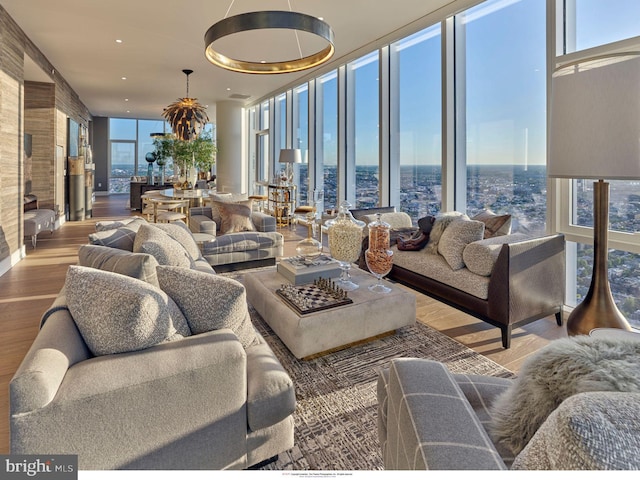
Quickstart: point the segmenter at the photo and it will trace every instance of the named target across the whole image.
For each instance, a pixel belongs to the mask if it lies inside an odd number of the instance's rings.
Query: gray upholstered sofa
[[[580,355],[569,339],[563,339],[531,360],[530,365],[547,356],[546,364],[540,366],[549,375],[521,371],[519,380],[479,375],[452,374],[444,364],[425,359],[407,358],[393,360],[388,369],[381,371],[378,380],[378,432],[385,468],[391,470],[502,470],[506,469],[543,470],[640,470],[640,425],[637,419],[637,407],[640,401],[640,375],[624,369],[624,363],[637,370],[640,342],[621,355],[614,342],[602,343],[602,348],[596,348],[595,361],[588,361],[580,367],[572,363]],[[512,410],[503,412],[511,416],[517,411],[522,412],[511,426],[514,439],[500,435],[505,430],[496,427],[501,411],[494,403],[513,401]],[[573,372],[577,381],[572,384],[562,372]],[[587,337],[579,340],[587,344],[596,341]],[[533,382],[522,382],[524,376]],[[566,352],[559,350],[570,345]],[[535,414],[525,413],[533,409]]]
[[[293,414],[296,404],[293,383],[264,339],[251,325],[244,288],[240,283],[217,275],[206,262],[197,268],[186,250],[198,251],[194,241],[182,236],[186,249],[168,236],[180,237],[187,228],[176,225],[164,227],[170,236],[164,235],[160,226],[127,226],[117,236],[110,227],[102,241],[135,242],[145,235],[145,244],[134,252],[102,245],[83,245],[79,253],[79,265],[70,267],[63,290],[43,317],[40,331],[10,383],[10,433],[12,454],[77,454],[81,470],[144,469],[237,469],[251,467],[293,447]],[[174,264],[163,261],[170,256]]]

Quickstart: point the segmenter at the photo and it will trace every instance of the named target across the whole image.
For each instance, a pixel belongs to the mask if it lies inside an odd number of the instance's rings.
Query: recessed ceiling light
[[[231,91],[231,88],[229,87],[226,88],[227,91]]]
[[[126,80],[127,78],[128,77],[123,77],[125,76],[121,77],[122,80]]]
[[[130,113],[130,110],[127,110],[126,113]]]
[[[116,39],[115,42],[119,44],[121,44],[124,42],[120,39]]]
[[[125,102],[128,102],[130,100],[127,98],[125,98]]]

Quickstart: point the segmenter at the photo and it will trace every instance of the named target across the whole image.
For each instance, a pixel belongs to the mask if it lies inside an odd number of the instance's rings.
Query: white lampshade
[[[279,157],[279,163],[302,163],[302,157],[300,149],[281,149]]]
[[[592,59],[558,69],[553,75],[551,104],[549,150],[547,170],[549,176],[563,178],[626,179],[640,178],[640,56],[634,52]]]

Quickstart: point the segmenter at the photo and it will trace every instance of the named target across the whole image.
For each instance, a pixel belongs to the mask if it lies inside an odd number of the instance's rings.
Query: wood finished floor
[[[93,218],[80,222],[68,222],[52,234],[44,233],[40,235],[35,250],[28,244],[26,257],[0,278],[0,386],[0,454],[9,453],[8,399],[8,384],[37,334],[39,322],[42,314],[51,304],[63,285],[68,266],[76,263],[78,247],[87,242],[87,235],[94,230],[95,221],[115,219],[131,215],[127,205],[128,196],[97,197],[93,210]],[[506,350],[501,347],[500,330],[427,296],[415,292],[417,300],[417,316],[418,320],[442,332],[509,369],[516,372],[527,357],[552,340],[566,336],[566,328],[557,326],[553,316],[514,330],[511,349]],[[286,227],[279,230],[285,235],[285,256],[294,254],[296,244],[306,232],[305,227],[292,228]]]

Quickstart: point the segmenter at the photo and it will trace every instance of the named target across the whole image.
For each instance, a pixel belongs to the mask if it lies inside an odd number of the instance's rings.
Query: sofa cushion
[[[427,245],[424,249],[425,253],[434,255],[438,255],[438,245],[441,237],[447,226],[452,222],[460,217],[468,219],[466,215],[460,212],[455,211],[451,212],[443,213],[437,216],[430,233],[429,241]]]
[[[444,231],[438,244],[438,252],[442,255],[453,270],[458,270],[464,267],[463,254],[465,247],[472,242],[483,239],[484,231],[484,223],[479,221],[460,219],[450,223]]]
[[[185,315],[192,333],[197,334],[229,327],[234,332],[243,346],[247,348],[257,342],[258,338],[250,318],[247,305],[245,287],[236,280],[216,275],[212,275],[194,270],[160,265],[157,269],[159,285],[177,304]]]
[[[471,218],[473,220],[482,221],[485,225],[484,238],[490,238],[510,234],[511,230],[512,218],[509,214],[500,215],[496,214],[490,210],[485,210]]]
[[[192,259],[183,246],[164,231],[154,225],[141,225],[135,238],[133,251],[137,253],[147,253],[153,255],[160,265],[170,265],[188,268],[192,267]]]
[[[145,282],[115,273],[81,266],[70,266],[65,281],[65,291],[69,310],[85,342],[94,355],[106,355],[141,350],[163,342],[183,338],[191,334],[185,318],[178,307],[168,295],[157,288]]]
[[[135,224],[148,223],[143,217],[129,217],[120,220],[106,221],[100,221],[95,224],[95,228],[97,232],[109,230],[123,227],[128,226],[136,229],[140,226]]]
[[[79,265],[116,273],[138,279],[146,282],[158,287],[156,268],[158,264],[157,260],[152,255],[143,253],[135,253],[113,248],[96,245],[81,245],[78,252],[78,263]]]
[[[249,231],[257,231],[251,219],[252,211],[252,200],[234,203],[212,202],[219,211],[221,219],[220,233],[225,234]]]
[[[525,361],[514,384],[496,399],[492,406],[493,418],[491,429],[492,435],[497,439],[505,442],[516,456],[525,447],[550,414],[566,399],[581,392],[610,391],[640,392],[640,342],[589,337],[584,335],[555,340],[544,347]]]
[[[463,260],[466,267],[472,272],[478,275],[485,276],[490,276],[494,267],[503,245],[507,243],[526,239],[528,237],[523,234],[513,234],[509,235],[503,235],[496,237],[486,238],[480,241],[473,242],[465,246],[463,253]]]
[[[154,224],[153,226],[162,230],[175,240],[182,245],[193,261],[197,259],[201,256],[200,250],[191,232],[187,226],[183,221],[176,221],[172,223],[162,223]]]
[[[136,235],[141,223],[136,222],[130,226],[129,225],[119,228],[95,232],[88,235],[89,241],[91,244],[104,246],[108,247],[117,248],[128,251],[133,251],[134,242]]]

